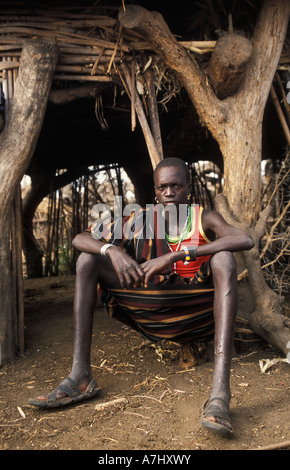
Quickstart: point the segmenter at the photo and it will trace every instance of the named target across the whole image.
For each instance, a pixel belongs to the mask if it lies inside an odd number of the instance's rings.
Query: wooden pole
[[[289,440],[287,441],[280,442],[276,444],[272,444],[267,446],[259,447],[254,449],[252,449],[256,451],[259,450],[277,450],[290,448],[290,442]]]
[[[133,61],[131,69],[131,127],[132,131],[134,131],[136,127],[136,92],[135,79],[136,81],[135,74],[135,61]]]
[[[131,75],[128,69],[124,63],[122,66],[122,72],[124,76],[126,84],[130,94],[130,97],[132,97],[132,94],[135,93],[135,107],[136,111],[143,133],[147,146],[148,151],[153,169],[154,170],[157,165],[162,159],[157,149],[157,147],[146,118],[141,101],[139,98],[135,86],[133,90],[132,87]]]
[[[151,126],[151,130],[160,156],[163,160],[163,149],[161,131],[160,127],[160,123],[158,109],[156,97],[156,92],[151,67],[149,66],[145,72],[144,76],[145,76],[146,83],[148,92],[148,107],[150,119]]]
[[[11,236],[11,264],[12,279],[14,294],[14,301],[13,316],[15,317],[13,321],[15,338],[17,338],[18,350],[19,354],[24,354],[25,341],[24,340],[24,288],[23,277],[22,254],[22,215],[21,192],[20,183],[16,189],[12,210]],[[16,79],[19,71],[15,68],[11,68],[11,63],[17,61],[16,57],[8,57],[3,59],[2,69],[3,67],[3,77],[2,86],[6,101],[5,108],[5,114],[8,114],[10,105],[13,98]],[[7,63],[7,69],[5,69],[5,63]]]
[[[284,115],[279,102],[276,92],[273,85],[271,87],[270,93],[281,124],[288,146],[290,145],[290,132],[287,121]]]
[[[15,215],[16,233],[16,263],[17,299],[17,316],[18,336],[18,340],[19,354],[24,354],[25,343],[24,332],[25,325],[24,324],[24,287],[23,276],[22,253],[22,213],[21,190],[20,185],[18,185],[16,192],[14,204]]]

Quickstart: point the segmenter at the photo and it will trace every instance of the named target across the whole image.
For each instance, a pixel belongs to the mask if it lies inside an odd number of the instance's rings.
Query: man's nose
[[[175,195],[174,188],[171,186],[167,186],[165,192],[165,196],[167,197],[171,197]]]

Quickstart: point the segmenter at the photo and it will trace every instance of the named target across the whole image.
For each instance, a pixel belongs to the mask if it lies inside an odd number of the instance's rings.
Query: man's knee
[[[236,280],[237,272],[237,267],[235,258],[233,253],[226,251],[222,251],[212,256],[211,261],[211,266],[213,277],[217,279],[221,278],[224,279],[232,279]]]
[[[87,274],[96,273],[97,267],[97,261],[98,255],[93,254],[89,253],[81,252],[77,260],[76,266],[76,270],[77,274]]]

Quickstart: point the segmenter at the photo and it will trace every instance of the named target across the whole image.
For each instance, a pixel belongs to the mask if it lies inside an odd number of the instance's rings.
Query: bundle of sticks
[[[132,55],[136,55],[152,49],[137,32],[122,29],[117,18],[118,8],[114,7],[107,7],[103,10],[101,6],[93,5],[84,7],[78,6],[37,6],[33,8],[27,8],[23,6],[7,6],[6,2],[0,1],[0,80],[5,75],[4,70],[18,69],[21,59],[21,51],[24,41],[36,39],[56,39],[60,49],[60,55],[54,79],[63,80],[100,81],[111,81],[113,76],[118,74],[113,66]],[[190,52],[200,56],[212,52],[217,41],[179,41]],[[283,68],[289,66],[289,54],[282,54],[279,66]]]
[[[33,11],[20,7],[16,9],[12,7],[8,10],[7,6],[2,10],[0,1],[0,78],[5,77],[4,70],[11,70],[19,68],[21,57],[21,52],[24,41],[36,39],[55,39],[60,49],[60,55],[54,79],[89,81],[110,81],[116,72],[113,67],[113,63],[120,63],[129,52],[139,53],[145,50],[150,50],[151,46],[147,43],[135,32],[122,30],[118,20],[113,17],[116,9],[109,9],[109,14],[100,14],[100,7],[95,6],[79,8],[73,7],[35,7]],[[199,54],[203,54],[214,49],[215,41],[192,41],[182,43],[188,50]]]

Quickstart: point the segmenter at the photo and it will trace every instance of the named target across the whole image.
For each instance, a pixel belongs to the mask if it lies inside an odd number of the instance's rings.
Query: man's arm
[[[93,238],[91,234],[88,232],[83,232],[76,235],[72,242],[72,246],[81,252],[84,252],[94,254],[100,254],[101,249],[104,244],[102,241]]]
[[[121,287],[125,288],[140,287],[144,281],[145,273],[138,263],[128,255],[118,246],[112,246],[107,249],[106,254],[111,261],[114,269],[120,281]],[[93,238],[89,232],[84,232],[77,235],[71,244],[77,249],[82,252],[94,254],[100,254],[105,242]]]
[[[211,243],[204,244],[197,247],[196,255],[197,257],[209,255],[212,255],[221,251],[225,251],[236,252],[246,250],[250,250],[254,245],[252,238],[245,232],[227,223],[220,214],[214,211],[204,210],[202,216],[202,223],[203,229],[209,239],[214,239]],[[152,276],[161,272],[176,262],[185,259],[185,253],[182,249],[181,251],[173,252],[168,253],[158,258],[147,261],[141,265],[146,275],[144,283],[146,287],[148,282]]]
[[[251,236],[242,230],[235,227],[227,223],[219,213],[215,211],[204,210],[202,216],[202,224],[204,232],[210,237],[213,233],[216,238],[210,244],[202,245],[197,248],[197,256],[211,255],[221,251],[226,251],[235,252],[249,250],[254,247],[254,242]]]

